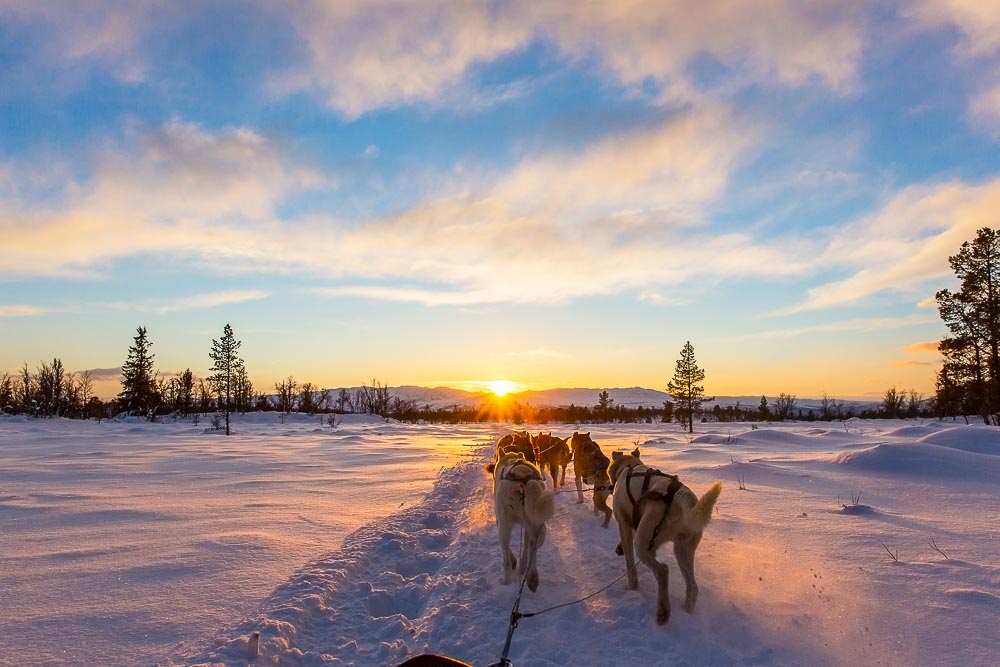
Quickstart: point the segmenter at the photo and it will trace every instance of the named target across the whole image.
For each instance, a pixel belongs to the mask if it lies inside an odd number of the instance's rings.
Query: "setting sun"
[[[505,380],[497,380],[486,384],[488,389],[498,396],[503,396],[513,391],[518,387],[515,383]]]

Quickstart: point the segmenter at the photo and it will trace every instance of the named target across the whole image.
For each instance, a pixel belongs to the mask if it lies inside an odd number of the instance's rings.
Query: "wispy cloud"
[[[558,302],[580,296],[634,291],[648,293],[696,279],[752,275],[791,275],[808,267],[794,242],[759,243],[748,233],[709,229],[709,209],[725,192],[731,174],[755,147],[761,131],[720,107],[703,107],[666,117],[658,124],[604,138],[582,149],[530,155],[491,184],[457,184],[394,216],[350,222],[313,214],[280,220],[277,211],[288,198],[313,187],[333,187],[335,180],[297,162],[271,140],[249,130],[233,128],[213,132],[174,122],[157,129],[134,128],[126,136],[126,149],[101,153],[96,174],[62,209],[44,211],[10,208],[0,211],[0,232],[11,241],[0,248],[0,275],[93,275],[121,257],[165,255],[199,261],[217,271],[281,271],[325,276],[356,285],[333,285],[322,293],[332,296],[355,296],[442,305],[507,302]],[[254,291],[192,298],[151,308],[209,307],[219,298],[263,298]]]
[[[779,315],[814,310],[856,303],[876,293],[888,290],[917,290],[929,281],[938,281],[952,273],[947,258],[955,253],[963,242],[973,237],[976,229],[995,224],[995,212],[1000,206],[1000,178],[981,185],[969,185],[959,182],[912,186],[897,193],[876,212],[849,224],[829,229],[830,237],[825,250],[816,261],[816,266],[852,271],[847,277],[822,284],[809,290],[806,300],[771,314]]]
[[[0,305],[0,318],[27,317],[41,315],[49,310],[30,305],[12,304]]]
[[[737,89],[753,82],[796,86],[816,80],[839,92],[853,89],[864,33],[863,7],[826,0],[806,6],[792,0],[744,0],[728,3],[724,9],[700,2],[665,3],[648,0],[627,3],[566,3],[555,0],[515,0],[503,3],[457,3],[441,0],[410,4],[376,0],[331,3],[315,1],[302,3],[291,11],[291,20],[308,48],[308,59],[301,65],[272,77],[269,88],[278,93],[320,90],[330,107],[352,118],[374,109],[450,98],[470,98],[455,91],[475,88],[473,80],[476,67],[522,50],[541,40],[569,62],[595,63],[604,77],[636,90],[653,81],[670,102],[698,100],[706,93]],[[698,80],[693,66],[708,57],[720,65],[726,75],[707,92]]]
[[[894,367],[906,368],[909,367],[929,367],[934,365],[933,363],[924,361],[908,360],[904,360],[900,361],[893,361],[889,364]]]
[[[88,372],[92,381],[117,381],[121,380],[122,367],[118,367],[110,368],[100,368],[90,369],[81,372]]]
[[[902,349],[907,352],[916,353],[930,353],[937,354],[939,351],[939,347],[940,341],[923,341],[904,346]]]
[[[1000,136],[1000,3],[975,0],[919,0],[903,5],[902,12],[918,25],[928,28],[950,27],[955,29],[959,37],[952,54],[955,61],[977,71],[975,80],[979,82],[969,101],[969,116],[973,123],[984,128],[995,136]],[[992,61],[992,67],[984,69],[983,64]]]
[[[105,263],[123,257],[160,254],[213,258],[223,263],[232,258],[265,258],[269,255],[264,239],[278,231],[276,209],[291,194],[316,187],[332,187],[332,182],[311,169],[292,161],[279,145],[250,130],[235,127],[211,133],[194,125],[172,122],[158,128],[131,127],[126,133],[126,148],[118,150],[105,149],[98,155],[96,172],[90,182],[70,184],[66,193],[67,205],[57,209],[32,206],[30,202],[6,202],[0,205],[0,235],[5,239],[0,249],[0,275],[25,276],[93,276]]]
[[[487,302],[494,300],[489,294],[481,292],[469,292],[402,287],[353,285],[349,286],[321,288],[309,288],[308,291],[318,295],[330,297],[355,297],[393,301],[414,302],[429,306],[446,306],[467,305]]]
[[[737,341],[764,338],[784,338],[821,333],[840,332],[873,332],[907,327],[938,322],[939,320],[922,316],[910,316],[891,318],[859,318],[802,327],[790,327],[752,333],[725,339],[731,341]]]

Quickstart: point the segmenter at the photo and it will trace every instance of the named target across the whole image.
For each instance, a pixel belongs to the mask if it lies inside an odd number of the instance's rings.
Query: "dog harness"
[[[663,502],[664,506],[663,512],[654,529],[648,549],[652,551],[655,540],[667,516],[673,500],[677,492],[683,485],[679,480],[678,476],[664,473],[656,469],[647,467],[643,473],[636,473],[634,469],[640,465],[627,467],[625,487],[628,498],[632,505],[632,524],[633,530],[637,529],[641,518],[640,505],[647,500],[655,500]],[[665,477],[671,479],[666,492],[652,491],[648,490],[652,477]],[[632,478],[640,476],[644,477],[638,499],[633,495],[630,482]]]
[[[587,444],[593,444],[593,447],[587,446],[587,451],[585,451],[585,457],[587,465],[585,470],[581,471],[581,477],[588,483],[593,483],[600,468],[599,464],[603,463],[603,469],[607,469],[610,464],[610,460],[604,455],[596,444],[591,442]],[[613,484],[609,487],[601,487],[599,490],[613,490]]]
[[[541,476],[535,467],[523,461],[519,461],[509,465],[502,476],[502,480],[516,482],[523,485],[525,482],[533,480],[542,480]],[[512,471],[518,467],[523,467],[528,468],[531,474],[527,477],[516,477],[512,475]]]

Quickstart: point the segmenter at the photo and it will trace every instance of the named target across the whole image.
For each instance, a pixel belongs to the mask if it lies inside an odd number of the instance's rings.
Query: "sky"
[[[473,388],[502,378],[525,388],[641,386],[664,389],[685,341],[692,341],[708,394],[878,397],[891,385],[933,394],[937,342],[945,334],[932,295],[955,284],[947,260],[979,227],[1000,225],[1000,4],[973,0],[882,2],[755,0],[578,3],[525,0],[486,2],[272,2],[128,1],[95,3],[0,1],[0,373],[59,357],[70,371],[95,370],[109,396],[137,326],[147,327],[159,371],[207,373],[211,340],[232,324],[252,380],[263,390],[286,376],[333,388],[369,382]]]

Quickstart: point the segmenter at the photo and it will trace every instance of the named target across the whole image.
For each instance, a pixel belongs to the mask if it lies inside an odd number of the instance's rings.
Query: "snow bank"
[[[961,480],[984,482],[997,482],[1000,478],[1000,457],[980,454],[921,442],[917,443],[883,443],[870,448],[840,453],[832,457],[836,463],[871,472],[889,475],[910,475],[937,478],[944,481]]]
[[[921,437],[919,442],[957,449],[970,452],[1000,456],[1000,430],[977,425],[952,428]]]

